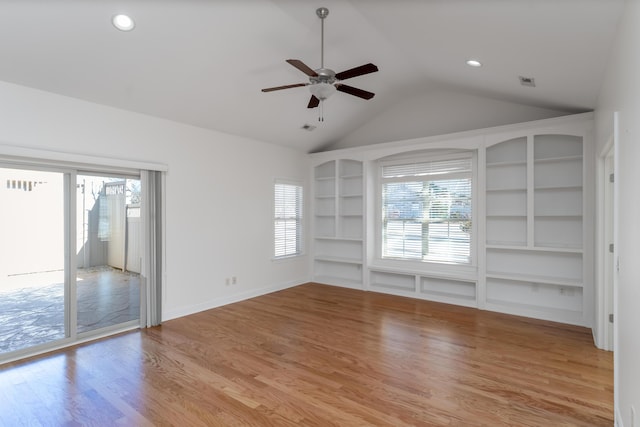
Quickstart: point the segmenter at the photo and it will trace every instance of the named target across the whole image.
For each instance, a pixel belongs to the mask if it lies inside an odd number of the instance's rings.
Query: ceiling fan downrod
[[[324,7],[319,7],[316,11],[317,16],[321,19],[321,54],[320,69],[324,70],[324,19],[328,16],[329,12],[328,8]],[[324,98],[320,98],[320,104],[318,122],[324,122],[323,106]]]
[[[321,19],[321,62],[320,60],[321,65],[320,68],[324,68],[324,19],[328,16],[329,12],[328,8],[323,7],[319,7],[316,11],[317,16]]]

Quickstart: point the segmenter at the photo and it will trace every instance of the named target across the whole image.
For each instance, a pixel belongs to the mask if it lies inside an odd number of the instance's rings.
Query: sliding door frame
[[[140,290],[140,319],[91,331],[78,333],[77,284],[76,212],[77,202],[76,187],[77,176],[82,174],[105,175],[143,180],[146,171],[156,172],[167,172],[167,165],[69,154],[31,149],[0,145],[0,168],[11,168],[27,170],[56,172],[63,174],[64,216],[64,265],[65,313],[64,319],[65,337],[51,342],[13,351],[0,356],[0,365],[9,362],[112,335],[116,333],[145,327],[150,323],[146,320],[149,314],[145,302],[150,291],[148,287],[153,286],[141,271]],[[156,257],[160,265],[158,270],[164,277],[164,245],[160,245],[160,252]],[[154,225],[164,232],[164,203],[159,208],[160,224]],[[164,202],[164,173],[159,180],[161,201]],[[143,255],[143,265],[148,265],[151,254],[145,251]],[[162,294],[162,277],[158,277],[158,295]],[[143,227],[149,229],[148,218],[143,217]],[[148,190],[142,185],[143,203]],[[149,247],[145,240],[143,247]],[[143,233],[144,240],[149,238]]]

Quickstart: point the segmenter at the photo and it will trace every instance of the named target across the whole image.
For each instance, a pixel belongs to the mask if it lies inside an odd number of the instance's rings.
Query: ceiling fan
[[[318,107],[321,103],[337,91],[343,92],[366,100],[373,98],[375,94],[370,92],[341,83],[344,80],[378,71],[378,67],[370,63],[344,71],[338,73],[328,68],[324,68],[324,19],[329,15],[329,10],[324,7],[316,9],[316,15],[321,19],[321,63],[320,68],[313,70],[300,60],[294,59],[289,59],[285,61],[310,77],[308,83],[299,83],[262,89],[262,92],[269,92],[298,87],[309,86],[311,97],[309,102],[306,108],[313,108]],[[323,121],[322,111],[320,114],[319,121]]]

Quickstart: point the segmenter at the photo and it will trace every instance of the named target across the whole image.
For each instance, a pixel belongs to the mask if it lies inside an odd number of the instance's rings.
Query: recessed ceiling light
[[[466,64],[472,67],[481,67],[482,65],[483,64],[479,61],[474,59],[470,59],[466,61]]]
[[[118,14],[113,17],[112,20],[113,25],[119,30],[124,31],[131,31],[135,27],[135,23],[132,18],[126,15],[122,14]]]

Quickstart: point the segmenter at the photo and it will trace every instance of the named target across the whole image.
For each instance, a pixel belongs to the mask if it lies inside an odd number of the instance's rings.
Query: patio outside
[[[0,283],[0,354],[50,342],[65,337],[64,318],[64,280],[62,271],[38,273],[9,277]],[[137,273],[123,272],[109,266],[77,270],[78,332],[82,333],[139,319],[140,305],[140,279]]]

